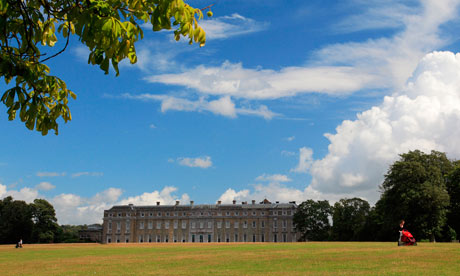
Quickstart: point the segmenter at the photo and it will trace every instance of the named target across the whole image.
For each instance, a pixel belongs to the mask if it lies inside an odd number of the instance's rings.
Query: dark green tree
[[[449,195],[446,188],[446,182],[448,174],[452,171],[453,166],[451,161],[446,157],[445,153],[432,151],[429,155],[417,150],[400,155],[402,157],[392,165],[385,176],[384,182],[381,186],[382,192],[381,198],[377,204],[377,210],[383,219],[382,226],[390,233],[390,229],[396,229],[399,220],[403,219],[407,222],[406,226],[417,239],[423,239],[428,238],[434,242],[435,236],[440,234],[442,228],[446,222],[446,217],[449,204]],[[386,236],[387,240],[392,237]]]
[[[334,204],[332,217],[333,221],[332,232],[332,239],[340,241],[357,241],[363,239],[362,235],[366,224],[367,217],[370,211],[370,206],[368,202],[362,199],[358,198],[353,198],[349,199],[342,199]]]
[[[54,207],[47,201],[43,199],[35,199],[34,202],[30,206],[32,213],[32,219],[34,223],[33,230],[33,241],[40,243],[47,243],[54,242],[58,232],[59,226],[57,223],[57,220]]]
[[[294,216],[293,220],[297,231],[301,233],[300,241],[321,241],[328,240],[330,233],[330,228],[329,217],[332,213],[332,208],[327,200],[321,201],[308,200],[301,203],[298,207]]]
[[[15,244],[21,239],[25,242],[31,242],[31,236],[33,228],[32,215],[31,208],[26,202],[22,201],[15,200],[10,196],[9,196],[0,201],[0,244]]]
[[[449,175],[448,174],[447,180],[446,187],[450,197],[450,205],[448,209],[447,218],[447,224],[448,226],[445,232],[457,239],[460,234],[460,162],[455,162],[455,167]],[[455,235],[449,234],[453,232],[448,228],[450,227],[454,232],[455,230]]]

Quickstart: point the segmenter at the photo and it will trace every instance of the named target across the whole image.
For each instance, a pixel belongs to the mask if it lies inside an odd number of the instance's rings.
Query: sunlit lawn
[[[420,243],[415,247],[397,247],[395,243],[359,243],[325,242],[323,243],[253,243],[205,244],[112,244],[108,245],[92,244],[70,244],[26,245],[21,249],[15,249],[13,245],[0,245],[0,275],[204,275],[460,275],[460,243]]]

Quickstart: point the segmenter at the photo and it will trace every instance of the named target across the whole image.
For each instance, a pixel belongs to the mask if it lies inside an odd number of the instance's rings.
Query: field
[[[14,275],[405,275],[460,275],[460,244],[422,243],[415,247],[397,247],[395,243],[359,243],[326,242],[322,243],[254,243],[204,244],[112,244],[108,245],[92,244],[70,244],[26,245],[21,249],[15,249],[13,245],[0,245],[0,272],[1,276]]]

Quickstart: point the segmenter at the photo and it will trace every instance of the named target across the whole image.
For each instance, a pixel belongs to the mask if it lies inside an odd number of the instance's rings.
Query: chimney
[[[190,201],[190,205],[193,206],[194,202],[195,201]]]
[[[235,205],[236,204],[236,200],[233,200],[233,204]]]
[[[176,204],[174,205],[178,206],[180,203],[180,201],[176,201]]]
[[[160,204],[160,202],[156,202],[156,205],[159,206]]]
[[[246,202],[248,201],[246,201],[242,202],[243,205],[248,203]]]
[[[276,201],[276,204],[279,204],[279,201]]]
[[[252,200],[252,204],[255,204],[255,200]]]
[[[219,201],[221,200],[217,201],[217,205],[221,205],[221,201]]]

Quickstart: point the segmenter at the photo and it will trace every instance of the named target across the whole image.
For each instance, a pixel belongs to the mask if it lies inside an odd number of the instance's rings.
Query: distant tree
[[[0,76],[8,84],[15,79],[15,85],[4,92],[1,100],[8,109],[9,120],[14,120],[17,114],[29,130],[35,129],[45,135],[52,129],[58,135],[58,124],[56,120],[60,117],[66,122],[72,119],[68,104],[70,98],[76,99],[76,95],[67,87],[65,82],[56,76],[50,75],[50,68],[44,63],[65,51],[70,41],[70,36],[74,35],[89,51],[88,63],[99,66],[107,75],[110,65],[119,75],[118,64],[126,58],[133,64],[137,61],[135,43],[143,37],[142,23],[150,23],[154,31],[174,28],[174,36],[177,41],[182,36],[188,38],[190,44],[196,42],[203,46],[206,40],[206,33],[197,23],[203,16],[202,10],[191,7],[182,0],[62,0],[58,1],[38,0],[6,1],[1,0],[0,5]],[[45,53],[49,48],[58,45],[58,38],[62,38],[61,47],[57,52]],[[208,16],[212,16],[212,12],[208,10]]]
[[[15,244],[21,239],[25,242],[31,242],[31,234],[33,229],[32,214],[30,206],[26,202],[17,200],[13,200],[12,196],[9,196],[0,201],[0,244]]]
[[[60,225],[55,238],[55,242],[60,243],[75,243],[82,242],[80,239],[78,231],[87,229],[87,225]]]
[[[364,230],[366,223],[367,217],[370,211],[370,206],[368,202],[362,199],[358,198],[352,198],[350,199],[342,199],[334,204],[332,217],[333,221],[332,232],[332,239],[340,241],[355,241],[362,240],[362,234]]]
[[[301,233],[300,241],[323,241],[328,239],[330,234],[330,228],[329,217],[332,213],[332,208],[327,200],[321,201],[308,200],[301,203],[298,207],[294,216],[293,220],[297,231]]]
[[[382,227],[389,229],[395,229],[400,219],[405,219],[412,233],[419,239],[428,238],[434,242],[435,236],[440,234],[442,228],[446,222],[446,217],[449,204],[449,195],[446,188],[446,182],[448,174],[452,171],[453,166],[451,161],[446,157],[445,153],[432,151],[429,155],[417,150],[402,154],[399,160],[392,164],[381,186],[382,192],[381,198],[377,203],[377,209],[383,218]]]
[[[32,213],[32,219],[34,223],[33,230],[33,241],[40,243],[49,243],[55,241],[55,237],[58,231],[59,225],[57,224],[57,220],[54,207],[47,201],[43,199],[35,199],[33,203],[30,205]]]
[[[450,204],[448,208],[447,219],[447,225],[453,230],[447,229],[445,231],[455,238],[460,235],[460,162],[455,162],[455,167],[448,176],[446,186],[448,193],[450,197]],[[455,235],[451,232],[454,231]]]

